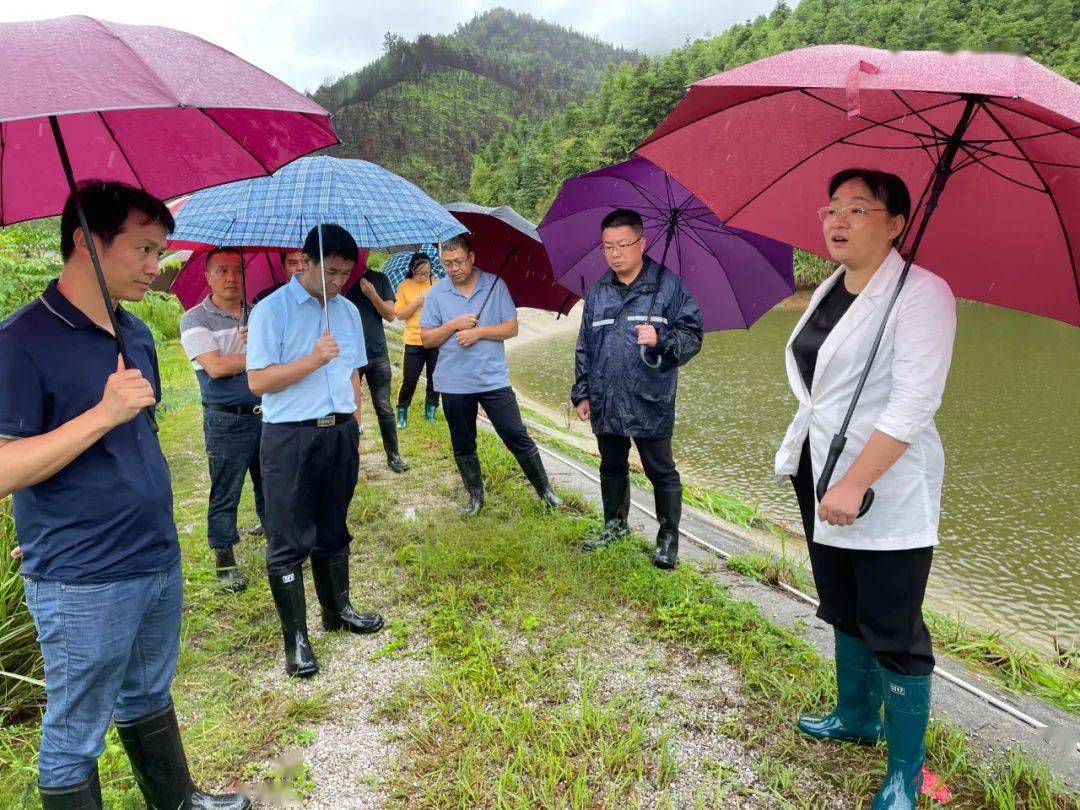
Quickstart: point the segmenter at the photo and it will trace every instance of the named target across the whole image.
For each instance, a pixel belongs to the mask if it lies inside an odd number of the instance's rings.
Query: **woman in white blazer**
[[[786,349],[786,371],[799,407],[776,456],[776,474],[794,481],[820,601],[818,616],[834,627],[838,704],[825,717],[801,717],[797,726],[810,736],[872,744],[886,738],[889,749],[888,771],[872,808],[913,808],[920,784],[934,657],[921,609],[938,530],[944,459],[942,445],[933,420],[946,383],[955,333],[955,299],[944,280],[913,265],[886,325],[880,347],[847,432],[848,442],[836,465],[828,491],[818,504],[815,491],[833,437],[841,425],[905,262],[894,247],[910,215],[910,194],[900,177],[876,170],[848,169],[829,180],[829,204],[819,211],[829,254],[842,266],[816,290]],[[871,510],[858,518],[864,496],[871,486],[876,493]]]

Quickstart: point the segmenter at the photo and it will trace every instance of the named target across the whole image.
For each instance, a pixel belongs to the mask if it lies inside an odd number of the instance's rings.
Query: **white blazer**
[[[869,512],[850,526],[831,526],[816,518],[814,540],[821,544],[850,549],[893,550],[937,545],[944,462],[943,448],[933,418],[941,402],[951,360],[956,324],[955,299],[945,280],[914,264],[884,331],[881,345],[850,425],[847,444],[835,468],[831,484],[840,480],[876,429],[910,446],[873,486],[876,498]],[[824,342],[818,354],[811,393],[806,389],[792,351],[792,342],[823,297],[840,278],[842,266],[817,289],[788,342],[785,357],[788,380],[799,406],[775,457],[775,471],[779,481],[796,473],[804,441],[809,433],[815,483],[827,457],[829,445],[842,422],[905,260],[893,249]]]

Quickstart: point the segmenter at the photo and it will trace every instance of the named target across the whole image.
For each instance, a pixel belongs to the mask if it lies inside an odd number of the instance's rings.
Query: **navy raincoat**
[[[616,435],[640,438],[664,438],[672,436],[678,370],[700,351],[703,337],[702,315],[698,304],[679,277],[647,256],[642,271],[628,291],[617,289],[614,272],[609,269],[587,294],[576,351],[576,377],[570,396],[575,406],[583,399],[590,399],[592,431],[599,435]],[[648,350],[651,363],[659,357],[662,362],[659,368],[649,368],[640,358],[636,326],[644,323],[659,282],[659,291],[653,304],[651,321],[658,331],[659,341],[655,350]]]

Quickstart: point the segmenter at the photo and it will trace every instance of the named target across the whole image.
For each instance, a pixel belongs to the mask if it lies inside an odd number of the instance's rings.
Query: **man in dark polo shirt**
[[[308,678],[319,672],[307,632],[303,563],[309,557],[325,630],[344,630],[358,634],[378,632],[385,623],[379,614],[359,614],[350,602],[348,509],[357,484],[359,465],[359,369],[367,364],[363,332],[357,308],[339,293],[360,255],[354,238],[339,225],[325,224],[311,230],[303,248],[304,271],[252,309],[248,341],[247,366],[250,389],[262,397],[263,427],[260,452],[267,513],[267,567],[271,590],[282,627],[287,675]]]
[[[261,524],[250,533],[261,536],[265,516],[259,458],[261,427],[259,400],[248,388],[246,369],[246,331],[242,288],[242,255],[237,248],[216,248],[208,253],[206,259],[206,277],[211,293],[181,318],[181,343],[194,368],[201,389],[204,435],[211,481],[207,519],[207,540],[215,553],[217,574],[223,589],[234,592],[244,591],[247,584],[236,563],[233,547],[239,540],[237,512],[245,477],[250,475],[254,490],[255,508]]]
[[[0,494],[13,496],[26,600],[34,620],[45,664],[46,701],[39,758],[39,787],[44,808],[101,808],[97,766],[109,721],[114,719],[139,787],[150,807],[248,808],[251,804],[241,795],[213,797],[196,790],[191,781],[170,694],[179,648],[183,581],[173,512],[170,474],[150,418],[161,391],[154,341],[147,326],[118,306],[122,300],[139,301],[159,273],[158,263],[174,221],[163,202],[123,184],[94,181],[81,185],[79,195],[98,252],[127,353],[127,361],[120,357],[72,197],[61,217],[62,274],[36,299],[0,325]]]
[[[366,379],[376,414],[388,467],[398,474],[408,470],[408,465],[400,456],[395,418],[390,398],[392,375],[384,329],[384,322],[392,322],[396,319],[395,306],[395,296],[392,285],[382,272],[367,270],[344,296],[357,307],[362,321],[368,364],[359,370],[360,376]]]

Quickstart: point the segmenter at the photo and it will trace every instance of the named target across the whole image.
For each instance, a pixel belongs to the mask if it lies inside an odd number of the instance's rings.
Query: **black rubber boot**
[[[682,505],[682,488],[671,490],[654,490],[654,499],[659,525],[656,550],[653,556],[653,564],[660,569],[674,569],[677,560],[679,543],[679,527]]]
[[[38,787],[43,810],[102,810],[103,805],[97,768],[96,766],[89,777],[81,782],[61,787]]]
[[[628,518],[630,506],[630,484],[629,477],[613,477],[601,475],[601,497],[605,522],[602,529],[583,543],[582,550],[589,551],[600,549],[629,534]]]
[[[343,555],[335,558],[311,557],[311,566],[316,593],[322,609],[322,620],[324,629],[331,631],[344,630],[357,634],[368,634],[377,632],[383,628],[385,622],[382,616],[376,613],[368,614],[357,613],[351,603],[349,596],[349,564],[348,557]]]
[[[215,550],[216,564],[216,572],[221,590],[236,593],[246,590],[247,582],[237,564],[232,547],[226,550]]]
[[[478,457],[475,453],[465,456],[454,455],[462,479],[470,499],[468,504],[463,511],[466,516],[475,516],[481,511],[484,505],[484,489],[482,473]]]
[[[311,677],[318,673],[318,665],[309,641],[306,620],[306,604],[302,565],[298,564],[284,574],[270,574],[269,578],[272,595],[282,625],[285,653],[285,668],[288,675],[303,678]]]
[[[526,477],[534,488],[545,506],[554,509],[563,505],[563,501],[554,491],[551,486],[540,454],[538,450],[531,455],[517,459]]]
[[[404,473],[409,469],[409,465],[400,457],[396,424],[392,419],[384,421],[380,420],[379,425],[383,446],[386,453],[388,466],[394,473]]]
[[[246,810],[251,807],[250,799],[238,793],[215,795],[205,793],[195,788],[190,775],[174,709],[171,705],[163,709],[133,721],[116,723],[120,739],[127,754],[137,783],[150,810]]]

